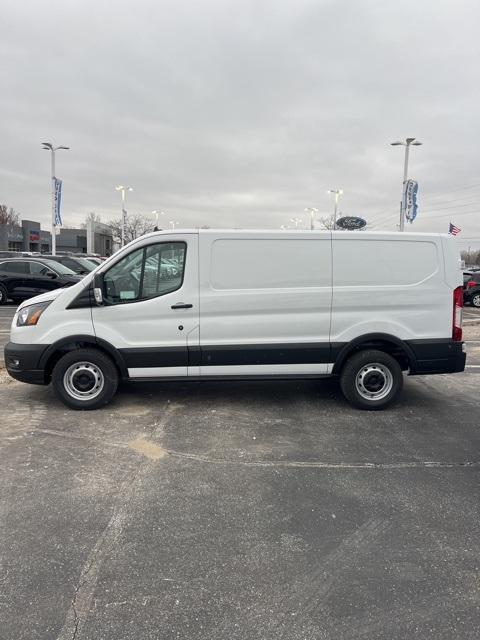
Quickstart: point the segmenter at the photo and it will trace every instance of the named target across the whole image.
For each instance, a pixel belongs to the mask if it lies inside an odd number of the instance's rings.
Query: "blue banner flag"
[[[55,210],[54,221],[55,219],[54,226],[62,226],[61,211],[61,206],[62,184],[62,180],[55,177],[53,178],[54,200],[54,206]]]
[[[418,184],[415,180],[409,179],[404,184],[404,212],[406,218],[411,224],[417,215],[417,200]]]

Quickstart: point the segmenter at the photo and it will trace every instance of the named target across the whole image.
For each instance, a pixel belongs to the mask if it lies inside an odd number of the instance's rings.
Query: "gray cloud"
[[[480,91],[478,80],[480,7],[476,1],[383,2],[375,0],[293,0],[233,3],[226,0],[109,2],[32,0],[2,5],[3,38],[0,46],[2,99],[0,106],[2,149],[0,164],[1,200],[49,226],[49,162],[39,143],[46,139],[72,148],[58,155],[57,174],[64,179],[64,220],[74,225],[93,209],[106,220],[118,214],[119,200],[114,184],[129,183],[136,189],[129,196],[129,210],[146,213],[159,207],[184,225],[279,227],[311,205],[327,215],[333,205],[325,190],[337,186],[346,190],[340,205],[344,213],[365,215],[377,228],[395,228],[401,185],[403,150],[387,145],[395,139],[417,134],[425,146],[412,150],[411,175],[420,181],[420,213],[412,229],[446,231],[450,217],[463,231],[463,242],[480,245],[480,181],[477,177]]]

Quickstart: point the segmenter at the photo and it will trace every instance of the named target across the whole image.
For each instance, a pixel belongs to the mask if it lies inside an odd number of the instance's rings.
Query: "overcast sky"
[[[476,0],[216,0],[92,1],[0,0],[1,37],[0,164],[0,200],[48,229],[50,205],[49,158],[39,143],[47,141],[72,147],[57,154],[57,175],[64,180],[63,219],[69,226],[79,223],[93,210],[106,221],[119,215],[121,201],[114,185],[127,184],[135,188],[128,198],[128,212],[148,214],[154,209],[166,210],[166,220],[178,220],[182,226],[279,227],[311,205],[327,216],[334,206],[326,189],[344,188],[340,209],[344,214],[364,216],[374,228],[396,229],[403,171],[403,147],[391,147],[388,142],[414,135],[425,144],[412,150],[409,176],[419,181],[419,215],[411,230],[447,231],[450,220],[462,229],[462,244],[480,247],[480,37],[480,3]]]

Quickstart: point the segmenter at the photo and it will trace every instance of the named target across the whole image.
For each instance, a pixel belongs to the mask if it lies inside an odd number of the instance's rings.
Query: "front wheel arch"
[[[128,378],[128,370],[122,356],[114,346],[107,342],[94,336],[86,335],[77,335],[64,338],[49,346],[42,355],[39,364],[39,368],[44,370],[47,383],[50,382],[53,370],[58,361],[68,352],[80,349],[94,348],[108,356],[114,363],[118,371],[120,377],[124,379]]]

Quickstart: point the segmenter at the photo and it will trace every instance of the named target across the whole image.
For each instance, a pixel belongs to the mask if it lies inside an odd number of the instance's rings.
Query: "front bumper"
[[[22,382],[33,384],[44,385],[49,383],[44,369],[40,367],[40,361],[43,354],[49,345],[41,344],[21,344],[9,342],[4,349],[5,366],[10,376]]]

